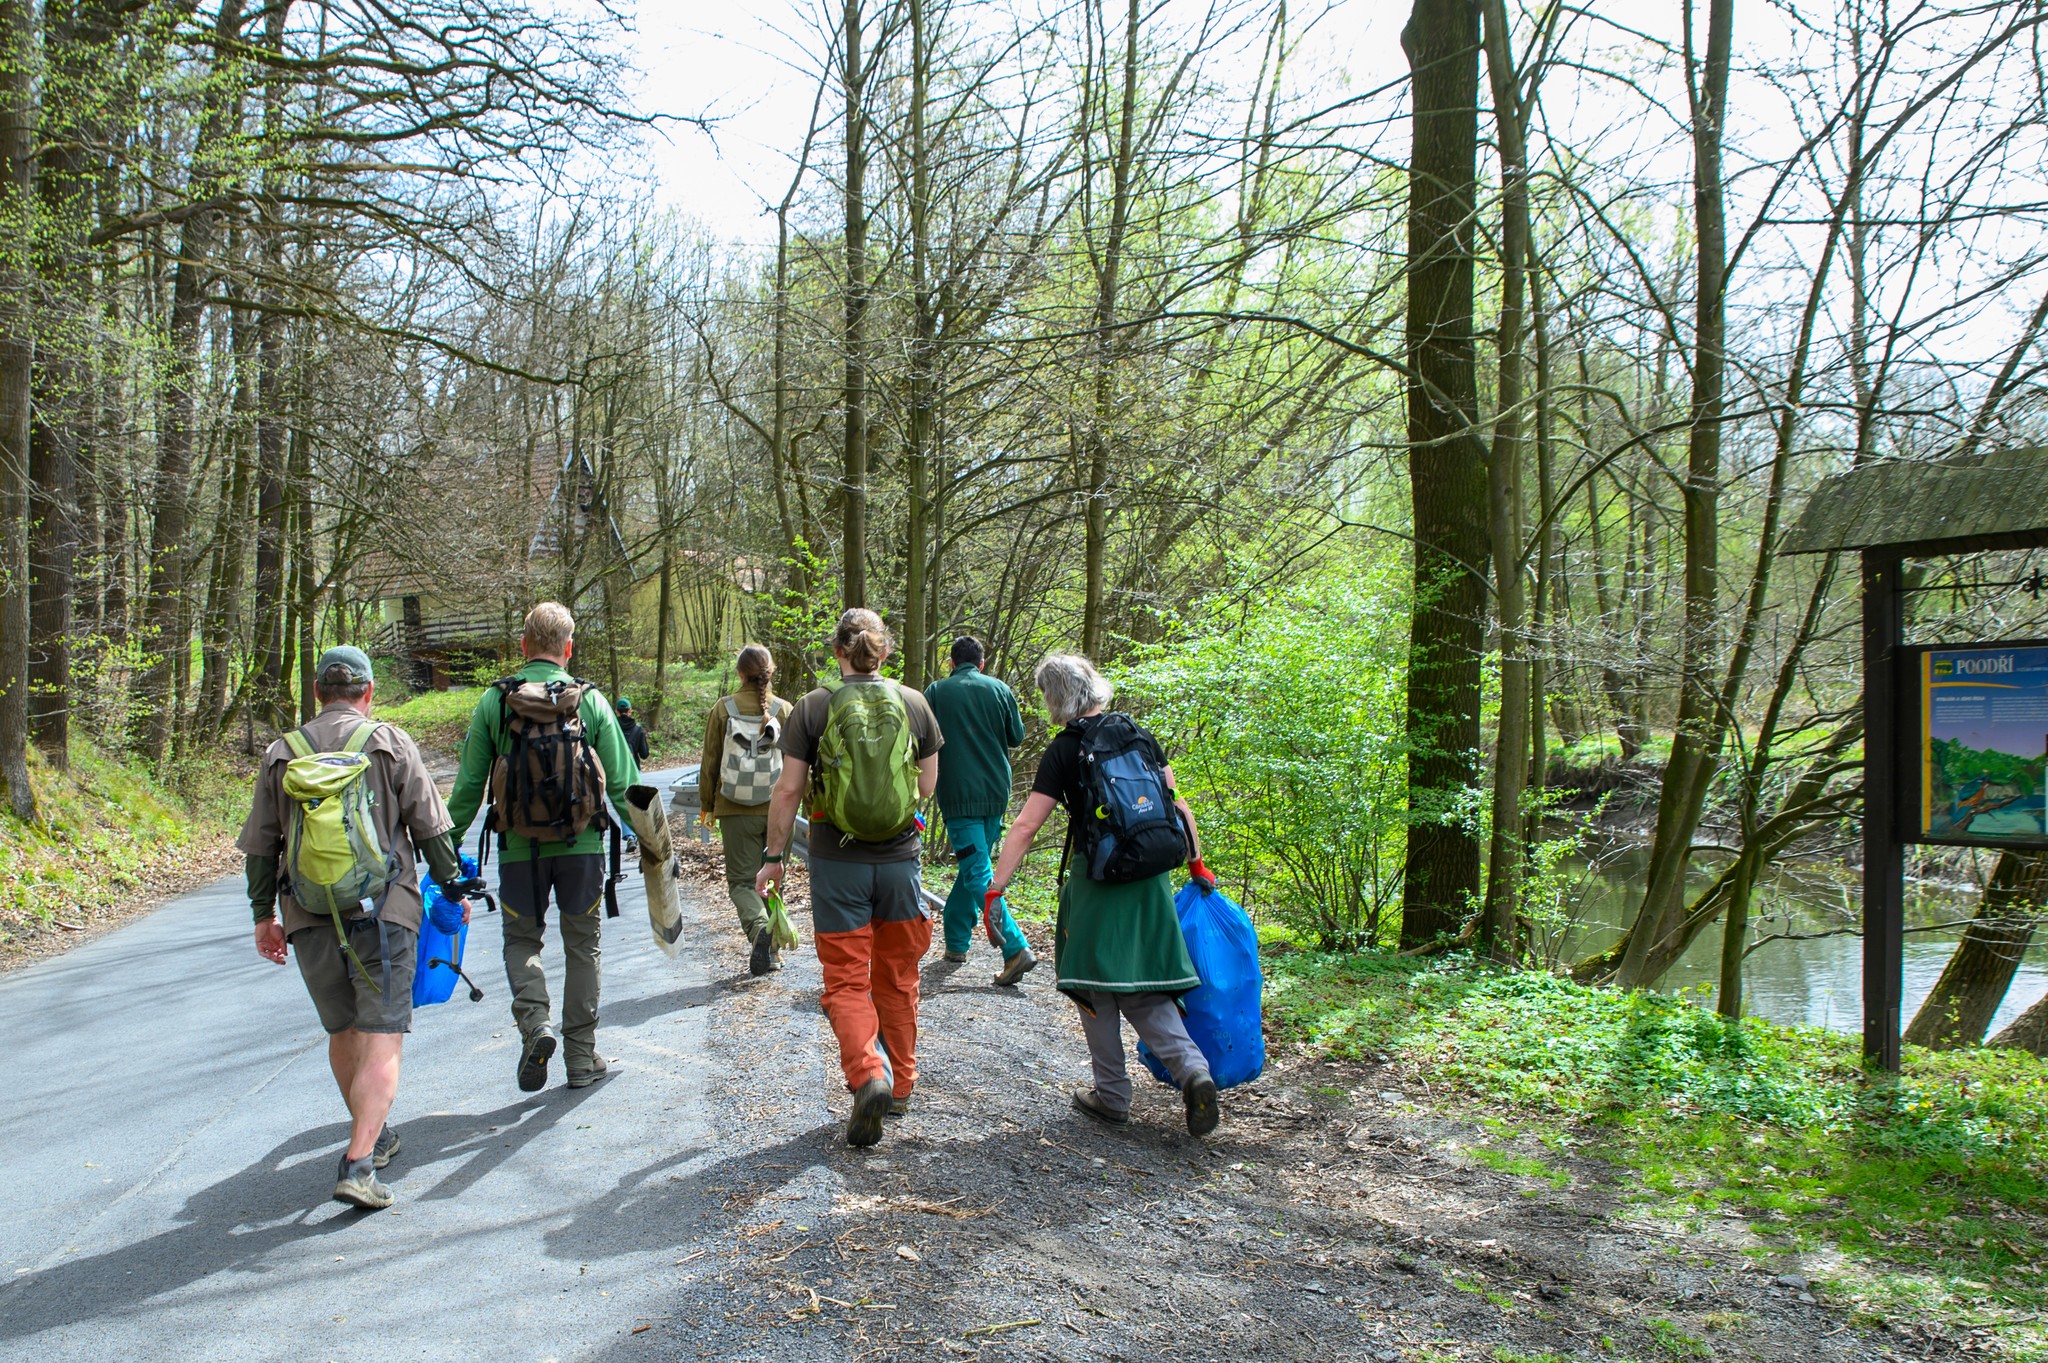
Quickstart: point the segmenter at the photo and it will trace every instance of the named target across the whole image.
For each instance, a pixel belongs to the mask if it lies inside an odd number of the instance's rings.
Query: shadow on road
[[[344,1123],[333,1123],[305,1131],[287,1140],[243,1170],[193,1195],[177,1215],[186,1224],[102,1254],[70,1259],[0,1287],[0,1340],[11,1340],[131,1310],[223,1271],[265,1272],[273,1250],[348,1228],[365,1216],[328,1201],[333,1165],[348,1131]],[[415,1197],[422,1202],[459,1196],[572,1111],[591,1091],[559,1088],[487,1113],[442,1113],[409,1120],[399,1128],[404,1147],[386,1178],[417,1187],[419,1176],[410,1171],[454,1159],[460,1163]]]

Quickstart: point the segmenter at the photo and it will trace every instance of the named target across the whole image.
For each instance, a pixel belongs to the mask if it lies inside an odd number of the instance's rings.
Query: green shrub
[[[1331,950],[1372,946],[1392,933],[1400,891],[1406,820],[1404,724],[1407,594],[1391,577],[1343,563],[1276,591],[1265,589],[1216,598],[1201,607],[1183,638],[1142,651],[1118,676],[1119,686],[1170,751],[1179,788],[1195,809],[1208,861],[1258,909]]]

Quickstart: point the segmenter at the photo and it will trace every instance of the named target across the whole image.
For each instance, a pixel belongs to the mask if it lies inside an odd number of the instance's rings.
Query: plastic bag
[[[1262,981],[1256,933],[1243,909],[1220,889],[1205,890],[1192,880],[1174,898],[1187,948],[1202,984],[1181,997],[1187,1030],[1207,1062],[1217,1087],[1227,1089],[1259,1077],[1265,1062],[1261,1006]],[[1142,1041],[1137,1051],[1142,1062],[1158,1081],[1177,1088],[1168,1070]]]
[[[769,918],[769,928],[775,948],[779,951],[796,949],[802,943],[790,919],[780,892],[778,890],[770,894],[767,903]]]

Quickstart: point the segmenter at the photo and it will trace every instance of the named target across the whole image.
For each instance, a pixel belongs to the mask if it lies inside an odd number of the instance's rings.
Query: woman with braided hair
[[[771,652],[761,644],[751,642],[741,649],[734,665],[740,684],[734,693],[721,699],[707,715],[699,775],[700,817],[706,826],[717,826],[721,834],[728,890],[743,934],[752,945],[749,966],[752,975],[764,975],[781,964],[768,925],[767,907],[754,885],[764,846],[769,800],[782,763],[778,743],[792,703],[773,694],[775,664]]]

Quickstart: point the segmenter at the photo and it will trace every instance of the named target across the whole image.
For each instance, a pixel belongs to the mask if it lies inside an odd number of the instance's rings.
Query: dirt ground
[[[1031,933],[1047,964],[1012,991],[991,986],[997,956],[982,942],[964,967],[927,957],[917,1093],[874,1150],[848,1150],[841,1133],[849,1104],[821,1013],[800,875],[790,898],[807,945],[767,980],[749,979],[713,848],[691,843],[693,940],[720,957],[714,1017],[722,1138],[753,1150],[719,1170],[728,1226],[678,1267],[674,1314],[639,1323],[607,1358],[709,1358],[706,1335],[758,1339],[760,1359],[962,1357],[1079,1360],[1514,1359],[1550,1354],[1579,1359],[1867,1360],[1951,1357],[1970,1343],[1905,1323],[1865,1329],[1806,1289],[1807,1266],[1790,1257],[1752,1264],[1742,1223],[1690,1238],[1632,1217],[1592,1160],[1572,1166],[1569,1186],[1492,1171],[1467,1157],[1481,1113],[1443,1110],[1421,1080],[1403,1084],[1389,1070],[1276,1051],[1260,1081],[1226,1093],[1222,1128],[1205,1142],[1187,1136],[1178,1095],[1139,1072],[1133,1122],[1109,1129],[1069,1109],[1069,1092],[1087,1078],[1086,1052],[1070,1006],[1052,988],[1047,934]]]

